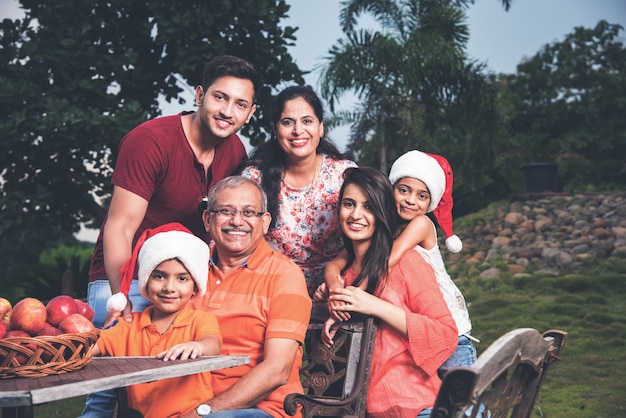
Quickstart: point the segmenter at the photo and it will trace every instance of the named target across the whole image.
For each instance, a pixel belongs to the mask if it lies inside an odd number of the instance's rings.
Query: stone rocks
[[[543,194],[534,200],[530,194],[525,201],[513,201],[504,204],[493,211],[489,218],[480,220],[468,230],[456,230],[464,245],[462,252],[454,257],[446,251],[441,239],[440,244],[446,264],[450,262],[454,265],[462,261],[477,266],[484,265],[480,277],[486,279],[496,277],[500,274],[498,269],[487,264],[491,261],[500,260],[506,262],[509,272],[514,275],[526,274],[530,269],[552,275],[556,274],[559,268],[590,257],[603,258],[626,255],[626,192],[600,192],[570,195],[556,194]]]
[[[496,267],[492,267],[480,273],[479,277],[482,279],[491,279],[498,278],[500,274],[500,272]]]

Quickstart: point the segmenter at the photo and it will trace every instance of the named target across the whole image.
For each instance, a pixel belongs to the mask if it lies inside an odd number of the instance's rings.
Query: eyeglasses
[[[266,212],[257,212],[253,209],[249,209],[237,210],[229,208],[221,208],[219,209],[210,209],[209,212],[216,214],[218,218],[223,219],[232,219],[239,212],[244,219],[251,219],[262,216]]]

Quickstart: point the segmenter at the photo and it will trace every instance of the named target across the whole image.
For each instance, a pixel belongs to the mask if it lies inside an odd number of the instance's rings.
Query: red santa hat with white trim
[[[195,235],[180,223],[168,223],[156,228],[144,231],[135,245],[130,259],[123,265],[120,271],[121,280],[120,291],[109,298],[107,302],[107,312],[121,312],[127,304],[127,296],[130,289],[131,282],[137,271],[138,287],[141,295],[147,298],[147,283],[151,273],[162,262],[172,259],[178,259],[189,272],[196,284],[200,296],[205,295],[208,277],[209,249],[206,243]]]
[[[452,215],[453,201],[452,195],[453,183],[453,173],[449,163],[445,158],[439,155],[426,153],[416,150],[411,150],[399,157],[393,164],[390,170],[389,177],[392,184],[405,177],[415,178],[423,182],[429,190],[431,197],[431,201],[427,211],[428,213],[432,212],[438,224],[445,234],[446,239],[445,243],[447,248],[450,252],[457,253],[462,250],[462,243],[459,237],[453,233],[453,219]]]

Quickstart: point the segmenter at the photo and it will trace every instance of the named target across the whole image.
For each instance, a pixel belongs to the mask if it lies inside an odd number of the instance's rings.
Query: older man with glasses
[[[202,218],[206,229],[214,240],[206,296],[192,299],[193,308],[206,310],[217,316],[223,338],[221,354],[250,356],[250,364],[212,372],[213,389],[216,396],[206,404],[198,405],[197,415],[217,418],[246,417],[288,417],[283,408],[283,400],[288,393],[303,392],[299,377],[302,358],[302,346],[309,321],[311,306],[303,273],[297,265],[270,247],[264,239],[272,217],[267,211],[267,197],[259,185],[241,176],[233,176],[220,181],[210,192]]]

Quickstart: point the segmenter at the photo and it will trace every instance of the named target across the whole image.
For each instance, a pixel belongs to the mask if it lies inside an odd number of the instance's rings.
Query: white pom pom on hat
[[[108,299],[106,304],[106,308],[108,312],[121,312],[126,307],[127,303],[127,298],[125,294],[120,292],[114,294]]]
[[[461,251],[462,249],[462,243],[460,239],[457,235],[452,235],[447,237],[445,243],[448,250],[453,253],[457,253]]]
[[[107,312],[121,312],[127,304],[127,297],[132,280],[137,270],[138,285],[141,296],[147,297],[147,284],[149,276],[156,267],[165,260],[178,259],[187,269],[197,285],[199,295],[203,295],[206,291],[208,275],[209,251],[208,245],[180,223],[168,223],[156,228],[146,230],[142,234],[135,245],[131,257],[122,267],[120,273],[121,279],[120,292],[111,296],[107,302]]]
[[[389,177],[392,184],[405,177],[415,178],[423,182],[429,190],[431,197],[431,202],[427,210],[432,213],[446,237],[446,247],[451,252],[456,253],[462,251],[462,243],[459,237],[453,233],[453,220],[452,216],[453,200],[452,196],[453,182],[453,173],[449,163],[445,158],[439,155],[426,153],[416,150],[411,150],[399,157],[393,164],[390,170]]]

